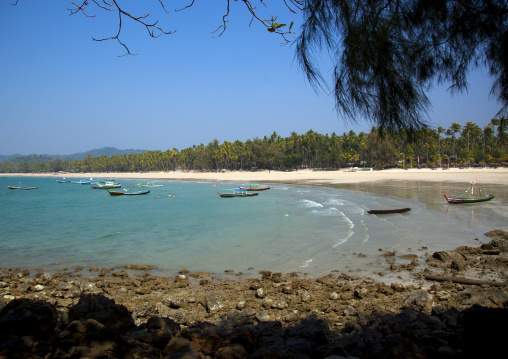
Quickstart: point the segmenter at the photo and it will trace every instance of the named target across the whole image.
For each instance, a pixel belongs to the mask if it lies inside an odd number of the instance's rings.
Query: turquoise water
[[[386,267],[378,249],[416,252],[421,247],[452,249],[459,245],[477,245],[474,239],[487,240],[481,234],[504,225],[506,218],[492,215],[492,210],[500,205],[494,202],[474,207],[449,207],[439,193],[435,200],[423,202],[419,199],[335,188],[271,184],[271,189],[251,198],[219,198],[217,191],[228,192],[242,183],[221,183],[219,188],[208,182],[158,181],[162,188],[150,188],[150,195],[111,197],[106,190],[92,189],[87,185],[56,182],[56,178],[16,178],[2,177],[0,181],[0,267],[40,269],[52,272],[76,266],[107,268],[132,263],[156,265],[158,275],[174,275],[178,270],[209,271],[221,274],[227,269],[254,275],[261,269],[284,272],[295,271],[319,276],[334,269],[341,271],[378,271]],[[367,209],[397,208],[410,206],[413,210],[405,214],[378,216],[366,214]],[[16,185],[19,181],[39,189],[28,191],[6,189],[6,184]],[[141,181],[121,179],[124,188]]]

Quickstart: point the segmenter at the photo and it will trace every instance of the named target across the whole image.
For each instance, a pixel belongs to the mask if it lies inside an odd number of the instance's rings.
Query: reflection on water
[[[382,195],[394,196],[418,201],[426,204],[427,209],[441,212],[445,215],[459,219],[470,226],[478,226],[489,228],[486,230],[497,229],[503,229],[503,223],[505,223],[504,228],[508,228],[508,192],[506,186],[502,185],[488,184],[483,184],[482,188],[488,188],[488,192],[495,195],[494,199],[488,202],[472,204],[448,204],[444,198],[444,193],[450,196],[461,195],[468,186],[469,182],[439,182],[417,181],[392,180],[388,181],[365,183],[341,184],[336,186],[340,188]],[[490,225],[496,226],[491,229]]]

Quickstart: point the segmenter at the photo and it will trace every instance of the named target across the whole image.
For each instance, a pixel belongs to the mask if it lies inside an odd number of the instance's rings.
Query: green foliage
[[[281,137],[275,131],[272,135],[243,142],[239,140],[232,142],[225,141],[221,144],[216,138],[206,145],[201,144],[180,150],[175,148],[164,151],[147,151],[143,153],[136,153],[113,155],[88,156],[79,160],[67,160],[34,155],[0,161],[0,172],[9,173],[33,173],[65,171],[70,172],[112,172],[169,171],[179,170],[197,171],[280,169],[287,170],[306,168],[320,168],[337,169],[342,167],[359,166],[383,168],[396,167],[405,167],[475,164],[496,162],[502,164],[508,162],[508,154],[506,148],[506,136],[503,131],[506,120],[492,119],[490,124],[482,129],[470,121],[464,126],[453,122],[448,132],[442,127],[435,130],[425,128],[414,130],[409,134],[405,131],[380,131],[374,126],[368,134],[362,132],[357,134],[353,131],[338,136],[334,133],[323,135],[310,130],[304,134],[291,133],[290,137]]]
[[[487,67],[494,83],[491,93],[497,96],[505,111],[508,104],[508,8],[506,0],[477,0],[467,1],[445,0],[408,0],[376,1],[356,0],[344,1],[322,0],[306,0],[303,12],[304,21],[297,43],[297,57],[310,83],[316,87],[328,87],[317,66],[317,56],[325,49],[334,57],[333,88],[338,111],[353,121],[359,118],[365,118],[376,124],[380,129],[407,130],[417,130],[425,126],[430,103],[426,94],[428,90],[435,82],[447,84],[453,93],[467,90],[467,74],[473,68],[483,66]]]

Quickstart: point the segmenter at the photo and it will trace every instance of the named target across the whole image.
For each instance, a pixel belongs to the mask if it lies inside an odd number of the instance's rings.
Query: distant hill
[[[17,154],[11,155],[0,155],[0,161],[12,160],[16,159],[21,160],[28,160],[36,158],[40,159],[43,158],[49,159],[58,158],[68,161],[77,160],[83,159],[89,156],[89,155],[93,157],[110,156],[126,154],[130,154],[143,153],[149,150],[131,149],[122,150],[112,147],[103,147],[103,148],[91,150],[86,152],[78,153],[67,155],[54,155],[42,154],[32,155],[26,156]]]
[[[103,148],[91,150],[83,153],[77,153],[69,155],[59,156],[51,156],[60,158],[64,160],[76,160],[83,159],[91,155],[92,157],[111,156],[126,154],[130,154],[143,153],[147,152],[149,150],[131,149],[122,150],[112,147],[103,147]]]

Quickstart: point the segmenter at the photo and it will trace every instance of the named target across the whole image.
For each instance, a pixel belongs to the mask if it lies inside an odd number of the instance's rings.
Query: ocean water
[[[385,251],[395,251],[399,254],[412,253],[422,255],[427,252],[454,248],[461,245],[475,245],[490,240],[482,234],[491,229],[507,229],[506,198],[501,195],[492,201],[477,205],[449,206],[442,196],[444,190],[451,194],[454,184],[392,183],[377,185],[368,184],[336,188],[317,186],[270,184],[271,189],[249,198],[219,198],[217,191],[226,192],[246,183],[171,181],[158,181],[162,188],[150,188],[150,195],[111,197],[106,190],[93,189],[88,185],[56,182],[56,178],[29,178],[0,177],[0,267],[38,269],[51,272],[74,268],[77,264],[86,268],[110,268],[124,264],[149,264],[157,266],[153,273],[159,275],[174,275],[180,270],[209,271],[221,276],[227,269],[254,276],[261,270],[280,272],[298,272],[313,276],[326,274],[333,270],[358,274],[371,274],[386,270],[387,262],[381,254]],[[412,207],[411,212],[381,216],[367,214],[367,209]],[[39,189],[28,191],[6,189],[7,184],[14,185],[21,182]],[[142,181],[121,179],[123,187],[134,185]]]

